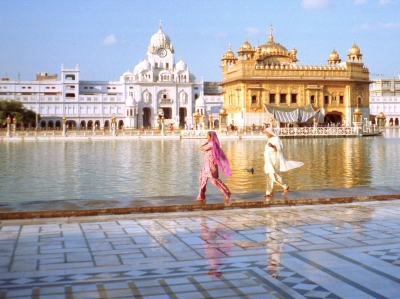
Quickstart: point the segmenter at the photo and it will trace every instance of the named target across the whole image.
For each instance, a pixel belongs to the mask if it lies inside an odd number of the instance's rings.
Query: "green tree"
[[[12,101],[8,101],[2,100],[4,101],[0,101],[0,125],[3,127],[7,126],[6,125],[6,120],[9,115],[12,120],[15,116],[17,123],[17,124],[26,123],[32,123],[32,124],[36,122],[36,112],[33,111],[25,108],[21,102],[10,100]],[[39,114],[38,115],[38,121],[41,118]]]

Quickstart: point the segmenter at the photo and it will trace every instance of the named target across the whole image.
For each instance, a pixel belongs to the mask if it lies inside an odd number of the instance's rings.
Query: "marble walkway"
[[[275,298],[400,298],[400,200],[390,198],[384,201],[369,201],[361,202],[251,208],[236,208],[220,210],[140,214],[108,215],[56,218],[1,220],[0,225],[0,298],[68,299],[91,298]]]

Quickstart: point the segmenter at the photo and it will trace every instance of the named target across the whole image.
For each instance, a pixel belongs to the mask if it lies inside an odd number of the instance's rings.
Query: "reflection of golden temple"
[[[311,104],[314,110],[321,110],[321,116],[317,118],[317,122],[336,123],[344,123],[350,127],[352,120],[352,113],[358,103],[362,114],[369,119],[369,70],[364,66],[360,49],[355,43],[349,50],[347,62],[342,62],[337,51],[333,49],[327,60],[328,64],[323,66],[297,65],[297,51],[294,47],[290,52],[280,44],[275,42],[271,26],[269,40],[265,43],[256,47],[251,46],[247,38],[239,49],[236,57],[230,46],[228,51],[222,55],[222,86],[224,90],[224,106],[229,116],[228,123],[234,122],[238,126],[249,125],[251,115],[256,115],[260,113],[265,113],[264,104],[271,105],[281,108],[298,108]],[[243,116],[243,110],[248,113],[248,117]],[[311,117],[308,121],[312,124],[314,119]],[[254,120],[262,118],[254,116]]]

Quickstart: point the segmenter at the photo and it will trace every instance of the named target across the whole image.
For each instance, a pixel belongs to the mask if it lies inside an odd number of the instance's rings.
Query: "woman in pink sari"
[[[199,194],[195,200],[201,202],[206,202],[206,198],[205,193],[208,179],[224,194],[225,198],[225,202],[229,202],[231,193],[228,188],[219,178],[219,174],[218,169],[220,169],[225,176],[231,176],[232,172],[230,168],[229,162],[224,153],[220,147],[219,141],[216,133],[212,131],[207,131],[207,141],[200,149],[205,152],[203,165],[200,173],[199,182]]]

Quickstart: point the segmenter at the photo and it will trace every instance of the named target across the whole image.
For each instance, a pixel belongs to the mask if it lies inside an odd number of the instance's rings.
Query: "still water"
[[[205,140],[156,140],[146,139],[124,140],[57,141],[41,142],[5,142],[0,144],[0,202],[11,202],[44,201],[64,199],[120,199],[159,196],[169,196],[188,195],[195,198],[198,190],[198,175],[202,164],[203,154],[199,149]],[[284,180],[290,185],[291,190],[298,190],[382,186],[394,186],[398,184],[400,173],[400,136],[398,129],[387,130],[384,137],[305,139],[283,139],[284,153],[287,158],[306,163],[303,167],[283,173]],[[227,178],[221,176],[233,193],[264,192],[263,155],[266,140],[222,140],[221,145],[230,161],[234,176]],[[219,194],[218,190],[209,183],[207,194]],[[255,170],[254,176],[245,169],[253,166]]]

